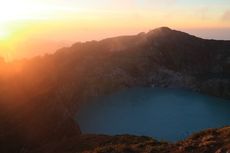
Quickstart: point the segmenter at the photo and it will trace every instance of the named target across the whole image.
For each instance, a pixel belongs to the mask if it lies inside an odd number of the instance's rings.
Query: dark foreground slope
[[[19,148],[31,148],[38,147],[42,144],[50,142],[74,135],[80,136],[80,130],[74,121],[74,116],[82,103],[87,102],[95,97],[105,95],[128,88],[140,86],[185,88],[204,93],[230,99],[230,41],[204,40],[185,33],[165,28],[159,28],[146,33],[142,33],[132,36],[125,36],[107,39],[100,41],[94,41],[82,43],[76,43],[71,47],[61,49],[52,55],[47,55],[26,60],[15,61],[11,63],[0,62],[0,148],[0,152],[18,152]]]
[[[230,151],[230,127],[226,127],[221,129],[209,129],[205,131],[195,134],[183,141],[174,144],[165,142],[161,142],[148,137],[141,137],[126,135],[113,136],[99,135],[83,135],[77,138],[73,137],[68,139],[62,139],[64,140],[54,142],[50,144],[47,144],[31,153],[76,153],[80,152],[87,153],[226,153]]]

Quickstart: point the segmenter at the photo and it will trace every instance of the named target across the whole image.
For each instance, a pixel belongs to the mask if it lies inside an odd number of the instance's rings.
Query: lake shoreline
[[[223,126],[230,125],[230,121],[229,119],[230,113],[228,109],[230,105],[228,100],[201,94],[190,90],[179,89],[153,88],[144,88],[133,88],[114,93],[108,96],[100,97],[82,106],[79,110],[76,119],[81,129],[82,133],[107,134],[108,135],[127,134],[142,135],[153,137],[159,140],[164,140],[174,142],[182,140],[192,134],[208,128],[219,128]]]
[[[193,134],[185,139],[181,141],[175,142],[177,143],[172,143],[164,141],[159,141],[153,138],[144,136],[124,135],[109,136],[109,135],[84,134],[78,136],[74,136],[63,139],[60,141],[55,141],[46,145],[29,153],[53,153],[52,150],[55,150],[55,153],[65,153],[63,152],[74,153],[78,152],[85,153],[130,153],[128,152],[137,153],[155,152],[160,153],[187,153],[191,152],[202,153],[206,152],[211,153],[225,153],[230,150],[230,125],[222,128],[216,129],[207,129],[197,133]]]

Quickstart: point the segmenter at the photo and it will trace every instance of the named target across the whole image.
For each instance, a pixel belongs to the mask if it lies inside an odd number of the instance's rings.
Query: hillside
[[[124,36],[95,41],[74,44],[70,47],[58,50],[55,54],[16,61],[9,63],[0,62],[0,121],[1,127],[0,140],[2,148],[10,148],[12,153],[27,144],[30,148],[42,143],[47,142],[72,135],[80,135],[80,129],[75,123],[74,116],[82,103],[88,102],[95,97],[106,95],[128,88],[140,86],[174,88],[184,88],[207,94],[224,98],[230,99],[230,41],[206,40],[181,32],[162,27],[151,31],[147,33],[142,33],[132,36]]]
[[[188,138],[182,141],[175,143],[171,143],[159,141],[149,137],[140,136],[122,135],[113,136],[99,135],[82,135],[77,137],[72,137],[65,139],[53,142],[49,144],[46,144],[32,152],[33,153],[76,153],[80,152],[85,153],[195,153],[226,153],[230,151],[230,127],[225,127],[218,129],[210,129],[194,134]]]

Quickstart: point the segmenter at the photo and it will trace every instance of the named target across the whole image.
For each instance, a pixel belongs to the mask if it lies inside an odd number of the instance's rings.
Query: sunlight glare
[[[7,31],[0,31],[0,40],[2,40],[8,36],[8,35]]]

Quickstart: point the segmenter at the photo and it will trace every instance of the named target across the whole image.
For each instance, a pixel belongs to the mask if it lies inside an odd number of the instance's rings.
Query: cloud
[[[230,21],[230,10],[228,10],[224,12],[222,16],[222,20],[225,21]]]

